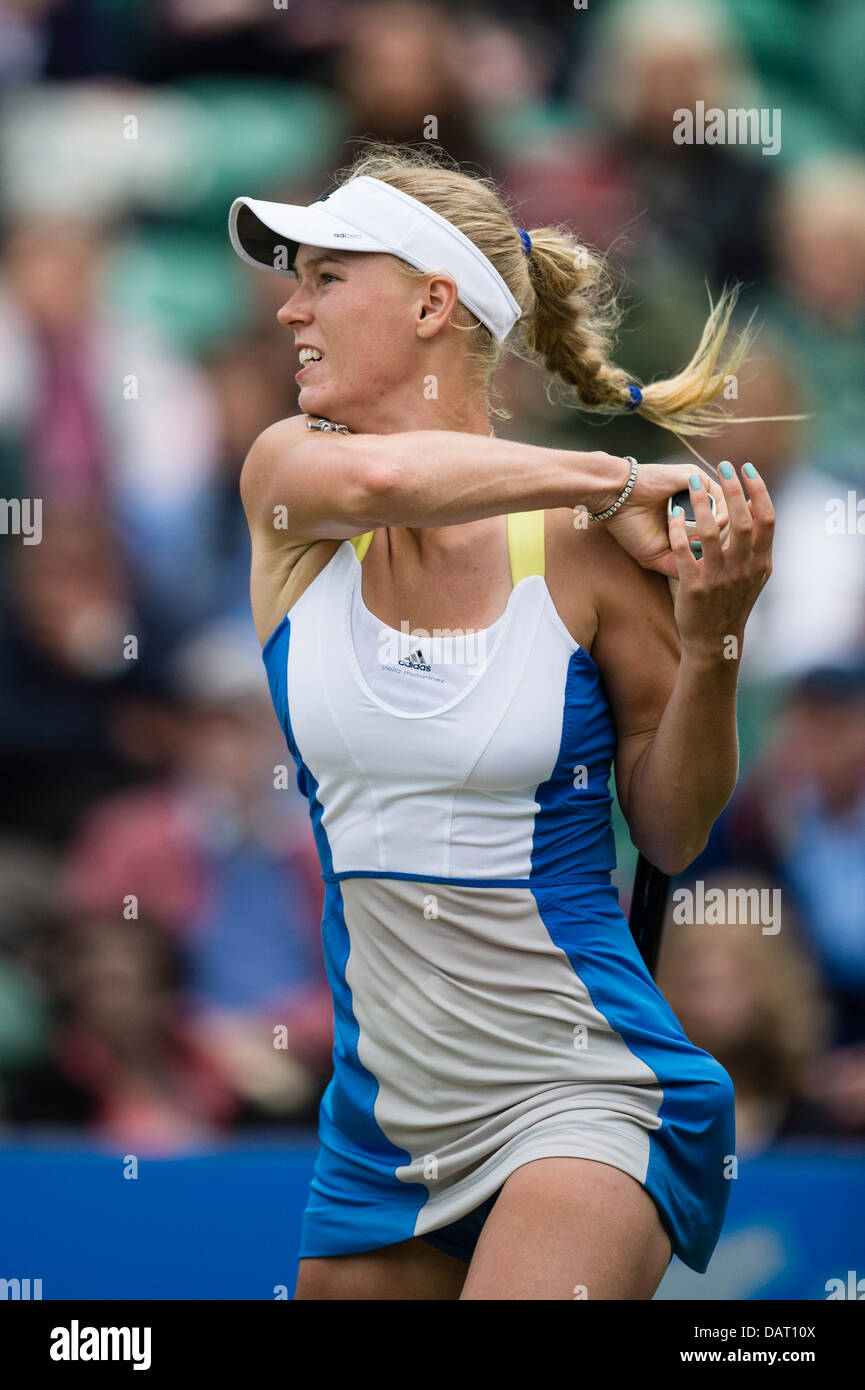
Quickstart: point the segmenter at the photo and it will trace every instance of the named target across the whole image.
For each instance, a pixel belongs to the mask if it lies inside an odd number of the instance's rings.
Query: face
[[[759,1015],[760,990],[749,959],[734,940],[725,940],[722,935],[712,942],[703,935],[698,949],[677,942],[679,949],[669,953],[663,972],[663,989],[686,1033],[697,1045],[715,1053],[722,1053],[741,1045],[749,1036]],[[713,930],[723,934],[724,928],[719,926]]]
[[[116,640],[117,624],[130,621],[130,602],[127,578],[112,537],[97,520],[73,508],[56,511],[45,528],[41,545],[21,548],[17,553],[13,603],[30,641],[49,654],[53,661],[79,673],[96,675],[104,661],[111,665],[109,649]]]
[[[171,1000],[157,979],[155,955],[142,938],[128,936],[88,923],[78,930],[67,986],[74,1002],[76,1020],[110,1045],[140,1044],[159,1035],[167,1023]]]
[[[807,205],[796,207],[792,217],[787,218],[781,228],[776,251],[780,272],[794,296],[818,317],[833,324],[856,323],[861,316],[865,302],[865,220],[858,202],[854,209],[846,205],[834,206],[822,199],[816,198]]]
[[[299,246],[290,296],[277,315],[279,322],[293,332],[295,348],[313,347],[322,357],[297,371],[299,409],[308,414],[352,424],[357,430],[366,416],[381,420],[383,402],[397,410],[408,393],[416,397],[421,374],[417,322],[423,317],[424,289],[404,276],[394,258],[385,254],[329,251],[305,245]]]
[[[865,778],[865,699],[831,700],[824,701],[799,698],[789,711],[784,726],[790,759],[798,772],[818,786],[826,805],[844,807],[860,794]]]
[[[64,331],[85,321],[92,311],[96,295],[99,248],[95,236],[85,229],[72,226],[56,228],[35,221],[26,223],[9,239],[5,254],[5,270],[12,295],[32,322],[48,331]]]
[[[221,805],[227,800],[244,805],[260,800],[265,769],[273,767],[275,751],[272,714],[265,699],[256,695],[237,697],[212,706],[198,705],[190,709],[180,756],[185,774],[195,783],[206,788],[214,804]]]

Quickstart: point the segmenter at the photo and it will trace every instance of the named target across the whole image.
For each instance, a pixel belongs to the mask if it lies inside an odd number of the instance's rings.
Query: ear
[[[431,338],[446,326],[458,301],[457,288],[454,279],[443,273],[435,272],[421,290],[418,301],[418,310],[417,333],[420,338]]]

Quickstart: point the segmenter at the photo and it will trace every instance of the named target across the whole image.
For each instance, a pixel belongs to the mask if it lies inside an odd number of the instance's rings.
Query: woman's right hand
[[[696,464],[639,465],[634,486],[625,503],[603,524],[625,550],[645,568],[659,572],[672,579],[677,577],[677,565],[670,545],[667,512],[668,499],[677,491],[688,490],[690,476],[698,472],[706,489],[716,500],[715,520],[721,533],[722,545],[729,528],[729,515],[724,492],[714,478]],[[622,471],[627,478],[628,462],[621,458]]]

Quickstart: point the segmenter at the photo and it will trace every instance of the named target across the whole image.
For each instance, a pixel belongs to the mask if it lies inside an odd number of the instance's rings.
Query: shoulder
[[[287,450],[309,437],[310,432],[306,426],[310,418],[304,413],[274,422],[260,433],[249,448],[240,475],[241,498],[248,515],[252,512],[271,476],[273,458],[283,456]]]
[[[582,593],[592,601],[600,617],[637,602],[666,602],[668,597],[667,581],[663,576],[643,568],[619,544],[602,523],[590,522],[576,509],[558,508],[546,511],[546,545],[547,573],[559,576],[569,585],[578,585]]]
[[[666,576],[644,568],[621,547],[601,522],[574,525],[576,513],[562,508],[548,514],[548,571],[555,570],[558,593],[563,593],[570,608],[583,605],[583,621],[590,621],[584,607],[591,605],[595,631],[590,653],[601,674],[620,736],[656,727],[672,689],[680,658],[680,642]]]
[[[257,437],[247,456],[241,476],[241,494],[251,537],[250,592],[254,621],[259,639],[264,646],[284,617],[342,546],[341,533],[351,539],[351,527],[345,516],[348,504],[341,504],[351,491],[351,469],[336,467],[333,452],[326,442],[348,432],[344,426],[302,413],[273,423]],[[336,514],[336,536],[319,536],[321,515]]]
[[[300,413],[279,420],[267,427],[258,435],[249,452],[259,452],[267,453],[276,448],[282,449],[301,440],[306,440],[311,435],[322,433],[349,434],[346,426],[317,416]]]
[[[299,414],[275,422],[262,431],[253,442],[244,461],[240,476],[240,494],[250,528],[259,525],[264,520],[268,526],[271,520],[271,503],[277,498],[282,502],[288,490],[296,497],[312,492],[316,494],[323,476],[318,465],[323,456],[318,450],[325,450],[324,457],[330,459],[332,450],[322,442],[350,434],[344,425],[305,414]]]

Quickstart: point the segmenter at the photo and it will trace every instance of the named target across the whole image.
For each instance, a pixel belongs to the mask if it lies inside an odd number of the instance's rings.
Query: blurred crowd
[[[740,327],[754,309],[762,326],[753,358],[726,394],[731,415],[803,417],[732,425],[697,446],[706,462],[753,460],[768,483],[778,516],[774,571],[747,628],[741,670],[742,773],[738,789],[685,882],[781,889],[784,927],[667,923],[659,981],[692,1040],[717,1055],[736,1082],[740,1143],[755,1149],[794,1135],[865,1135],[865,100],[860,68],[865,12],[851,0],[612,0],[579,8],[545,0],[441,4],[418,0],[223,0],[6,0],[0,11],[3,189],[0,210],[0,496],[43,500],[39,543],[3,534],[0,565],[0,1143],[24,1126],[59,1127],[110,1143],[174,1152],[243,1129],[312,1124],[330,1069],[332,1018],[318,930],[323,891],[307,813],[268,696],[248,603],[249,549],[237,480],[249,444],[266,425],[296,411],[295,357],[276,319],[285,284],[242,265],[227,244],[227,208],[238,194],[301,203],[320,195],[364,135],[416,143],[431,135],[467,168],[499,179],[527,229],[564,221],[609,254],[629,286],[618,363],[643,381],[676,370],[694,350],[712,296],[729,280],[741,282]],[[595,448],[660,461],[691,457],[673,437],[631,417],[601,426],[549,402],[535,370],[512,358],[498,377],[496,402],[513,412],[498,432],[549,446]],[[673,111],[704,107],[780,109],[782,148],[672,142]]]

